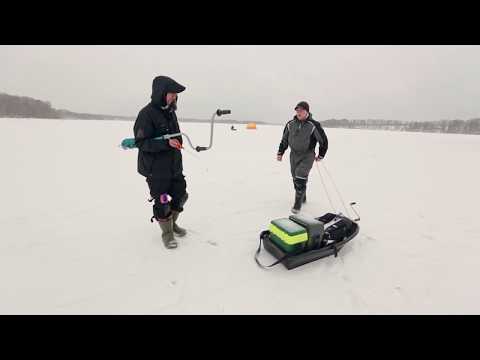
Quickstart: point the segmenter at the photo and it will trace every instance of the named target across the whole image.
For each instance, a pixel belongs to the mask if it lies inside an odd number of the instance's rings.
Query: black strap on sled
[[[333,244],[334,255],[335,259],[338,255],[338,252],[339,250],[336,243]]]
[[[278,264],[288,257],[289,257],[289,254],[286,255],[276,261],[270,265],[264,265],[259,262],[258,257],[261,251],[262,241],[265,236],[268,236],[269,232],[268,230],[264,230],[266,231],[262,231],[260,235],[260,241],[259,246],[255,255],[255,260],[257,264],[258,265],[262,268],[267,270],[272,267]]]

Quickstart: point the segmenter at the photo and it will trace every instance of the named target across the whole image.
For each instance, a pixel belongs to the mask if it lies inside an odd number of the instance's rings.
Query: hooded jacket
[[[174,80],[165,76],[158,76],[153,80],[152,87],[151,102],[140,110],[134,125],[134,132],[135,142],[138,149],[137,170],[142,176],[165,179],[170,179],[182,175],[183,168],[181,151],[174,148],[169,145],[168,140],[155,140],[153,138],[168,134],[180,133],[180,129],[174,108],[166,104],[166,95],[168,92],[179,93],[185,90],[185,87],[179,84]],[[182,136],[176,137],[183,144]]]
[[[289,145],[292,151],[293,152],[301,154],[314,151],[316,143],[319,142],[319,147],[318,156],[325,157],[328,147],[328,139],[322,127],[319,122],[314,120],[311,114],[309,114],[308,118],[303,121],[299,120],[296,116],[286,124],[283,133],[282,139],[279,146],[278,154],[282,156]]]

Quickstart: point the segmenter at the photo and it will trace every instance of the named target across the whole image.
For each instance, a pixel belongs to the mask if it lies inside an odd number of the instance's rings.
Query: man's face
[[[167,93],[166,97],[166,101],[167,105],[171,105],[172,103],[176,102],[177,98],[177,94],[175,93]]]
[[[296,109],[296,115],[299,120],[305,120],[307,118],[308,112],[304,109],[300,107]]]

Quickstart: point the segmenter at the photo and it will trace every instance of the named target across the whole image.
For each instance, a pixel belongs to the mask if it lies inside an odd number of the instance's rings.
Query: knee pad
[[[159,220],[160,219],[165,219],[169,217],[171,213],[171,208],[169,203],[163,204],[159,202],[156,202],[153,206],[153,214],[155,218],[155,219]]]
[[[179,202],[179,206],[182,207],[183,207],[183,206],[186,202],[187,201],[189,196],[187,192],[185,192],[185,193],[181,198]]]
[[[188,200],[188,196],[189,197],[187,192],[185,192],[183,196],[177,201],[172,201],[172,208],[177,211],[179,212],[183,211],[183,207],[187,200]]]

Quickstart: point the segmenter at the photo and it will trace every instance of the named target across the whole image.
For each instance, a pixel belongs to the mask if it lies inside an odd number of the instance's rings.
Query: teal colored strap
[[[120,145],[123,149],[133,149],[137,147],[134,138],[127,138],[123,140],[122,141]],[[154,140],[162,140],[166,139],[162,136],[154,138]]]

